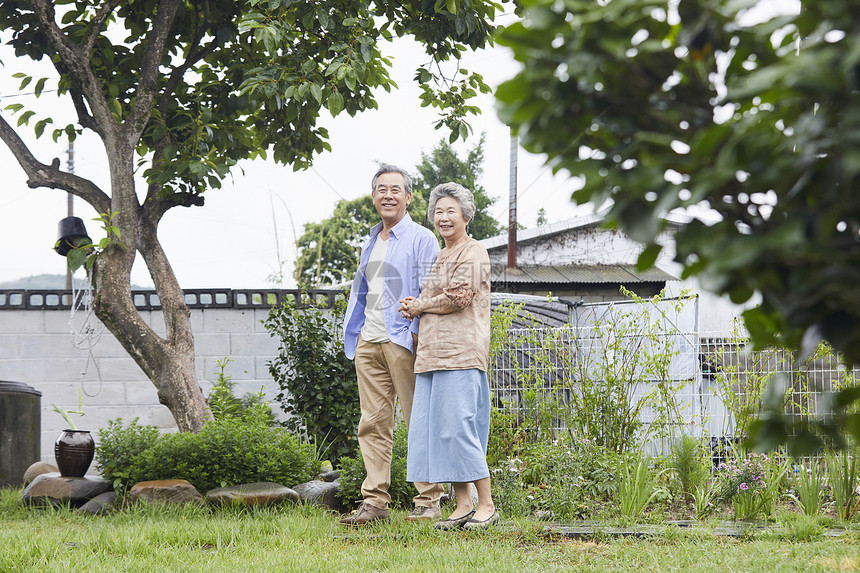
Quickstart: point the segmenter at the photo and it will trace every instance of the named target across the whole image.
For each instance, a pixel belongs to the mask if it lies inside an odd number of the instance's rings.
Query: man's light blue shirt
[[[407,296],[419,297],[422,284],[433,264],[440,249],[438,241],[432,231],[414,222],[408,213],[390,230],[385,258],[383,288],[383,311],[386,331],[391,341],[413,352],[413,333],[418,333],[419,319],[410,321],[402,317],[398,309],[400,305],[399,300]],[[365,322],[365,314],[368,285],[367,276],[369,255],[384,225],[380,222],[371,229],[370,236],[362,248],[359,266],[354,279],[344,320],[344,350],[348,358],[353,359],[361,330]]]

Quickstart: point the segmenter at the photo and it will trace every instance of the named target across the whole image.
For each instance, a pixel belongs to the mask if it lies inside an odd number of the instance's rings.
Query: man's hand
[[[399,301],[401,305],[398,310],[400,311],[402,316],[410,321],[421,314],[421,310],[420,299],[411,296],[407,296]]]

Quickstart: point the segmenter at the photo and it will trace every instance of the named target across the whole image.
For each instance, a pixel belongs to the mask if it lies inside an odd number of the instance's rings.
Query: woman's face
[[[437,200],[433,216],[435,229],[447,244],[454,242],[462,238],[466,235],[466,221],[463,215],[459,201],[451,197],[446,196]]]

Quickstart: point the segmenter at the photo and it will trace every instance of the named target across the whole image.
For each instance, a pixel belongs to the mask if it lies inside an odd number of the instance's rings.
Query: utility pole
[[[512,269],[516,268],[517,252],[517,181],[518,137],[511,132],[510,143],[510,167],[509,190],[509,213],[508,236],[507,261],[507,268]]]
[[[70,139],[68,143],[67,156],[67,169],[69,173],[74,174],[74,147],[73,140]],[[67,216],[71,218],[74,214],[74,197],[72,193],[67,193]],[[67,261],[64,257],[64,261],[66,264],[66,290],[72,291],[72,272],[67,263]]]

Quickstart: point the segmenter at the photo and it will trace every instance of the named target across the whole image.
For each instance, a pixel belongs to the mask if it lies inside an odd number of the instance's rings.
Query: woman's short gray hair
[[[472,221],[475,215],[476,208],[472,192],[460,184],[450,182],[437,185],[431,192],[429,198],[429,204],[427,214],[431,222],[434,218],[434,213],[437,201],[443,197],[451,197],[457,200],[460,205],[463,216],[467,224]]]

